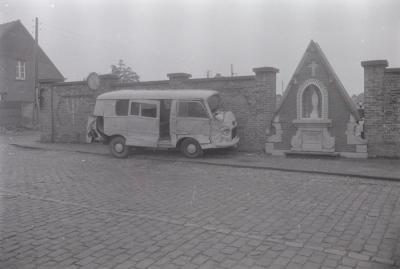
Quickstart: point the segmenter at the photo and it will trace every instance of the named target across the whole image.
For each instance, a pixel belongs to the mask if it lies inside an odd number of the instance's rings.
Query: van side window
[[[115,106],[115,112],[117,116],[126,116],[128,115],[129,101],[130,100],[117,100]]]
[[[141,103],[141,116],[143,117],[147,117],[156,118],[157,116],[157,106],[154,104]]]
[[[140,103],[134,102],[132,102],[131,105],[131,113],[129,114],[134,115],[139,115],[140,107]]]
[[[204,118],[208,118],[208,115],[205,110],[203,106],[200,102],[179,102],[178,105],[178,117],[185,117]]]

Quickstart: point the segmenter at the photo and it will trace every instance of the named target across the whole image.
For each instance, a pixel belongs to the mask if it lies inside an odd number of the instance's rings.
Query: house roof
[[[19,21],[11,21],[13,22],[3,23],[5,24],[0,24],[0,39],[14,27]]]
[[[318,43],[311,40],[297,67],[290,81],[285,90],[281,101],[279,105],[276,110],[276,115],[284,104],[287,97],[289,93],[290,89],[292,89],[292,82],[297,74],[299,73],[302,67],[306,64],[307,56],[307,51],[314,49],[321,58],[322,60],[322,64],[324,64],[328,71],[328,72],[336,83],[339,92],[345,101],[350,110],[357,120],[359,119],[359,116],[357,108],[355,104],[349,95],[338,77],[333,68],[330,64],[327,58],[320,47]]]
[[[45,53],[39,45],[38,58],[39,80],[45,80],[64,81],[64,77],[58,69],[50,59]],[[0,24],[0,41],[5,38],[7,38],[7,33],[14,31],[19,31],[30,38],[32,40],[32,44],[34,43],[34,39],[19,19],[8,23]]]

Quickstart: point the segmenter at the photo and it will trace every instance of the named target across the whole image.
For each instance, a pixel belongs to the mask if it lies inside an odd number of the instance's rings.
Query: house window
[[[19,80],[25,80],[26,78],[26,72],[25,68],[26,66],[26,62],[24,61],[17,61],[16,70],[16,79]]]

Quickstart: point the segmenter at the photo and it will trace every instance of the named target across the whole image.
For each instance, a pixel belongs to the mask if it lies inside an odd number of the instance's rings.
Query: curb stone
[[[391,181],[395,181],[400,182],[400,177],[384,176],[379,176],[363,174],[344,173],[338,172],[332,172],[328,171],[287,168],[269,166],[246,164],[233,163],[221,162],[213,162],[205,160],[179,159],[166,159],[168,158],[146,156],[146,159],[151,160],[168,162],[179,163],[192,163],[219,166],[238,168],[258,169],[263,170],[270,170],[288,172],[301,173],[314,174],[335,176],[359,178],[364,179],[369,179]],[[109,156],[109,154],[103,153],[80,150],[54,149],[44,147],[28,145],[16,143],[9,143],[9,145],[20,148],[49,151],[54,151],[75,152],[85,154],[89,154],[105,156]],[[138,156],[139,158],[143,158],[143,156]]]

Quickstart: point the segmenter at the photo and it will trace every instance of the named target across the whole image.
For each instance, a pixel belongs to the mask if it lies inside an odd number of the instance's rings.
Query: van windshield
[[[219,111],[223,111],[224,109],[222,102],[222,101],[221,97],[217,94],[210,96],[207,101],[212,113],[214,114],[215,113]]]

